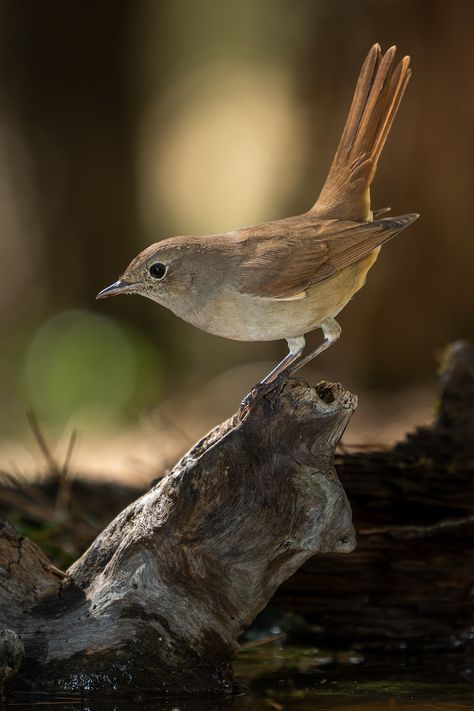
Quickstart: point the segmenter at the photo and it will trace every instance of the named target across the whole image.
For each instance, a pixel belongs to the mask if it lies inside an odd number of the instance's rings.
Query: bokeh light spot
[[[159,226],[165,224],[171,229],[195,233],[215,232],[236,227],[242,219],[250,222],[267,219],[287,200],[298,176],[303,157],[304,128],[293,105],[287,74],[272,67],[261,65],[252,67],[227,64],[204,66],[164,94],[158,107],[151,107],[144,119],[141,140],[141,199],[143,216],[150,233],[155,234]]]
[[[71,418],[104,423],[120,414],[134,393],[136,378],[136,358],[133,345],[125,332],[110,319],[81,310],[72,310],[58,314],[41,327],[34,337],[28,352],[25,367],[25,382],[29,401],[42,417],[53,423],[63,423]]]

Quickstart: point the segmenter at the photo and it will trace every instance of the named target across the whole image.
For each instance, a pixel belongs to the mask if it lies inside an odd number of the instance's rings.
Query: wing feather
[[[308,288],[329,278],[339,271],[361,259],[394,236],[416,219],[418,215],[411,214],[395,218],[364,222],[329,220],[312,220],[297,226],[295,218],[277,223],[267,223],[265,230],[255,231],[255,227],[243,233],[240,241],[245,242],[245,260],[240,263],[240,292],[259,297],[281,300],[303,299]],[[274,229],[278,223],[280,228],[278,232]]]

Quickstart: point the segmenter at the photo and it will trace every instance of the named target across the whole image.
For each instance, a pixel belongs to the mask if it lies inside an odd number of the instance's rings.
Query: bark
[[[18,636],[14,631],[7,629],[0,631],[0,702],[5,699],[5,694],[11,686],[18,671],[22,661],[24,653],[24,647]]]
[[[266,393],[249,408],[213,430],[147,493],[120,513],[65,575],[54,568],[32,542],[20,537],[8,523],[2,529],[0,556],[0,626],[16,632],[26,651],[16,679],[16,689],[25,691],[101,695],[230,693],[232,687],[231,664],[240,634],[267,603],[279,585],[314,553],[350,552],[355,545],[350,506],[334,470],[334,450],[356,406],[356,398],[337,385],[322,383],[314,389],[293,380]]]
[[[425,650],[453,648],[471,654],[473,650],[474,607],[474,353],[472,347],[460,341],[447,350],[441,372],[441,391],[436,419],[432,428],[421,428],[390,450],[337,454],[336,462],[338,474],[351,502],[358,541],[357,550],[343,561],[332,555],[311,559],[280,589],[271,604],[287,610],[298,610],[310,621],[319,625],[324,642],[332,645]]]

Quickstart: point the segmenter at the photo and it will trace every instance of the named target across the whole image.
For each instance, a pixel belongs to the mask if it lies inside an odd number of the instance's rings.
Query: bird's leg
[[[272,382],[285,370],[300,357],[304,349],[305,343],[304,335],[292,338],[286,338],[289,348],[289,352],[275,368],[261,381],[260,385],[266,385]]]
[[[292,374],[304,366],[321,353],[331,346],[340,336],[342,329],[338,322],[333,318],[328,318],[321,322],[321,328],[324,335],[324,340],[320,345],[303,358],[299,360],[288,368],[289,374]]]
[[[241,407],[244,408],[249,406],[252,401],[256,398],[258,394],[265,390],[265,386],[272,384],[292,363],[300,357],[304,349],[305,343],[304,335],[292,338],[287,338],[289,352],[277,366],[262,380],[260,384],[253,388],[249,394],[242,400]]]

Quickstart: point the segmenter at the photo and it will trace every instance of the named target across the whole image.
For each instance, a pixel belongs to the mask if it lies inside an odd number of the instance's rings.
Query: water
[[[316,648],[282,645],[278,640],[267,644],[249,644],[242,649],[235,664],[236,693],[232,698],[178,699],[153,699],[117,702],[117,701],[38,700],[34,703],[21,699],[10,699],[6,707],[15,711],[116,711],[352,711],[459,711],[474,708],[474,670],[464,656],[453,656],[450,652],[423,662],[407,655],[382,659],[374,656],[369,660],[354,652],[327,653]]]

